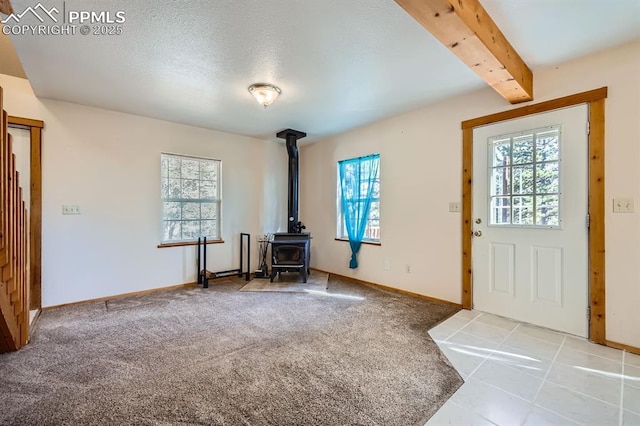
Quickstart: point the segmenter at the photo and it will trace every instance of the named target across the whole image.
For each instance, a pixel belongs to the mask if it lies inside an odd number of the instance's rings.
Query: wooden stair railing
[[[28,258],[29,248],[28,217],[21,187],[19,185],[19,174],[16,170],[16,158],[13,150],[11,137],[8,133],[8,115],[3,109],[2,87],[0,90],[0,108],[1,114],[0,137],[0,353],[18,350],[28,342],[29,322],[28,283]]]

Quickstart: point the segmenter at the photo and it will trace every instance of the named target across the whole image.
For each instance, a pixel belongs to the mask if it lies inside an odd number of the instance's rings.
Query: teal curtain
[[[342,206],[342,210],[352,254],[349,266],[352,270],[358,267],[357,255],[360,249],[367,225],[374,189],[374,185],[378,177],[379,159],[379,154],[346,160],[338,162]]]

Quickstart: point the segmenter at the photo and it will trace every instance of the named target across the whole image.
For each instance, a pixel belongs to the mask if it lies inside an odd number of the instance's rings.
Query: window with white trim
[[[379,154],[369,156],[351,159],[342,161],[338,163],[337,179],[337,237],[340,239],[349,239],[345,222],[345,215],[341,196],[340,163],[347,163],[346,168],[346,173],[355,175],[359,174],[360,187],[358,193],[348,195],[354,208],[358,205],[363,203],[367,198],[369,186],[368,178],[370,171],[368,168],[372,161],[374,161],[377,169],[370,195],[370,207],[363,239],[363,241],[374,242],[380,242],[380,158]]]
[[[220,240],[220,212],[221,196],[220,183],[221,161],[219,160],[161,153],[161,160],[162,234],[162,243],[190,242],[202,237],[206,237],[211,240]]]
[[[560,125],[489,138],[488,142],[489,162],[489,225],[556,228],[560,226],[561,220],[560,212],[561,202],[561,166],[561,134]]]

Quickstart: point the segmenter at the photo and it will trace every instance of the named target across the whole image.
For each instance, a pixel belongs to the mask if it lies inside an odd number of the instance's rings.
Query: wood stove
[[[310,246],[311,238],[309,233],[276,233],[271,241],[272,259],[272,272],[269,280],[273,283],[273,279],[282,272],[299,272],[303,282],[306,283],[308,275],[310,272],[309,268],[310,254]]]
[[[285,139],[289,159],[288,170],[288,233],[276,233],[271,241],[272,261],[272,272],[269,279],[273,281],[274,277],[282,272],[299,272],[304,283],[306,283],[307,277],[310,272],[310,246],[311,238],[309,233],[302,232],[306,228],[299,218],[299,164],[297,140],[306,137],[306,133],[290,129],[286,129],[278,133],[277,138]]]

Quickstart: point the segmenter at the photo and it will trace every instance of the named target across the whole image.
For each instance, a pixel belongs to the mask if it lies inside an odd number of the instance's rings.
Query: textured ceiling
[[[533,69],[559,64],[558,63],[602,50],[640,38],[640,0],[480,0],[487,11],[497,23],[504,34],[529,66]]]
[[[67,0],[42,3],[72,10],[127,12],[122,35],[27,36],[15,35],[11,37],[37,96],[73,102],[273,140],[276,131],[289,127],[308,132],[310,141],[427,105],[447,97],[485,87],[481,80],[391,0],[147,0],[134,2],[121,0]],[[563,61],[640,37],[640,0],[482,0],[487,9],[532,69]],[[282,88],[282,96],[265,111],[250,95],[246,87],[255,82],[270,82]],[[11,0],[18,13],[35,1]]]

